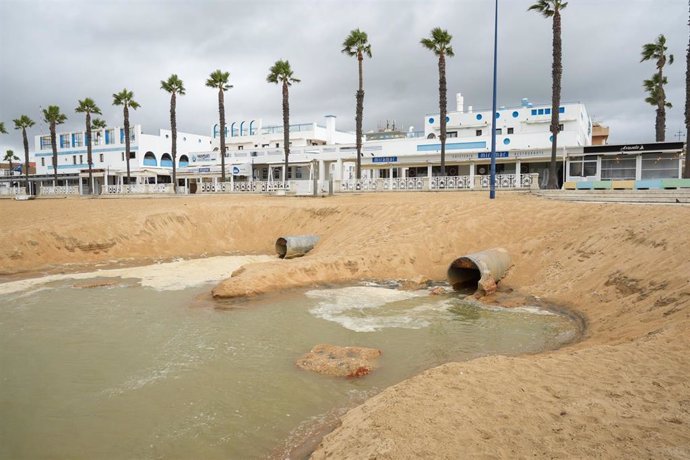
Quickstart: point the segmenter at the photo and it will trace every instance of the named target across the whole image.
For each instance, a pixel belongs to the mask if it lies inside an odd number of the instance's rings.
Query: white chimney
[[[469,105],[471,106],[468,106],[468,113],[473,113],[473,106]]]
[[[464,99],[461,93],[457,93],[456,96],[456,104],[457,108],[456,110],[461,113],[464,112]]]
[[[326,141],[328,145],[334,144],[335,135],[336,129],[336,116],[332,115],[326,115],[326,137],[327,137]]]

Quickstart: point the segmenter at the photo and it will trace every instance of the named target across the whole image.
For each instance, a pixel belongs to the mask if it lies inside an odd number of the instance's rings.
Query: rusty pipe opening
[[[299,236],[290,236],[280,237],[276,240],[275,249],[280,259],[288,259],[296,257],[300,257],[311,251],[319,240],[319,237],[314,235],[303,235]]]
[[[497,284],[506,274],[511,265],[511,260],[507,250],[500,248],[494,248],[475,253],[469,254],[456,259],[451,263],[448,269],[447,274],[449,282],[454,290],[472,290],[487,295],[496,291]]]
[[[459,258],[450,265],[447,276],[452,287],[455,291],[466,290],[472,290],[472,292],[476,291],[481,277],[481,270],[470,259],[464,258]]]
[[[285,256],[287,252],[287,241],[285,238],[281,237],[279,238],[278,238],[275,244],[275,248],[278,255],[281,259],[285,258]]]

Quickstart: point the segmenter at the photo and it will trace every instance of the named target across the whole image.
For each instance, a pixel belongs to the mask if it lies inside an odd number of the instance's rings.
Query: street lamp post
[[[496,191],[496,122],[497,118],[496,114],[497,82],[497,37],[498,15],[498,0],[495,0],[495,13],[494,36],[494,47],[493,70],[493,90],[492,113],[491,147],[490,185],[490,199],[495,199]]]

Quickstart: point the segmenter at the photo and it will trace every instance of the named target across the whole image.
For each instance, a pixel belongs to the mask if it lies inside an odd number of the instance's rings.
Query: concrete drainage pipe
[[[472,289],[485,295],[495,292],[497,287],[497,283],[507,274],[508,270],[511,266],[511,260],[510,256],[506,250],[502,248],[494,248],[471,254],[465,255],[454,260],[449,267],[447,273],[448,279],[454,290]]]
[[[280,259],[289,259],[302,256],[312,250],[319,240],[319,236],[311,235],[302,235],[300,236],[290,236],[280,237],[276,240],[275,249]]]

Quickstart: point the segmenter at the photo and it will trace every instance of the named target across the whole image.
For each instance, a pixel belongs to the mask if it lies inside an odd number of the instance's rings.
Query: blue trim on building
[[[454,143],[450,143],[446,144],[446,150],[456,150],[479,149],[486,148],[486,141],[476,141],[478,142]],[[441,144],[430,144],[426,145],[417,145],[417,152],[430,151],[436,151],[441,149]]]
[[[124,146],[120,147],[110,148],[97,149],[93,149],[92,152],[93,154],[100,153],[116,151],[124,151]],[[63,155],[67,155],[88,153],[86,149],[81,150],[73,150],[58,152],[58,156]],[[35,153],[35,157],[52,157],[52,152],[47,153]],[[130,152],[136,152],[138,149],[138,147],[130,147]]]
[[[72,169],[76,168],[83,169],[88,169],[88,164],[70,164],[68,165],[58,165],[58,170],[63,169]],[[51,164],[46,166],[48,170],[53,170],[53,165]]]

